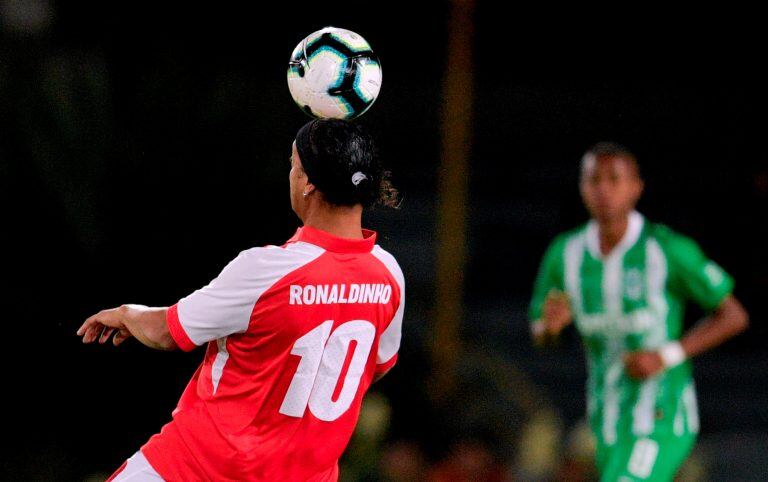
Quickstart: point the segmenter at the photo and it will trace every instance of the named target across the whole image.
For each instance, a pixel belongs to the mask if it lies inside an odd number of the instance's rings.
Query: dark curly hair
[[[304,169],[310,182],[314,184],[328,202],[334,205],[345,206],[353,206],[359,204],[366,208],[378,204],[390,207],[396,207],[398,194],[390,180],[390,173],[383,168],[374,139],[360,124],[336,119],[315,119],[303,126],[296,135],[296,147]]]

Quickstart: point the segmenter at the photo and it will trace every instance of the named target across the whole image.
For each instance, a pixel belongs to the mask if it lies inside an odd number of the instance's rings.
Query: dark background
[[[448,3],[381,4],[369,11],[356,4],[295,4],[242,7],[212,3],[161,8],[151,3],[113,2],[103,5],[37,0],[0,2],[0,237],[6,356],[2,389],[7,430],[0,475],[11,480],[81,480],[90,474],[110,473],[165,423],[202,354],[158,353],[131,342],[122,347],[83,346],[74,332],[85,317],[103,308],[130,302],[166,306],[206,283],[243,248],[287,240],[298,225],[288,201],[288,158],[294,134],[307,119],[291,101],[285,81],[288,55],[305,34],[331,24],[364,34],[382,60],[384,78],[381,96],[361,121],[375,132],[404,200],[400,210],[376,209],[366,221],[380,233],[380,244],[399,259],[410,287],[399,366],[374,389],[387,397],[393,410],[387,440],[416,440],[429,460],[440,461],[452,442],[471,433],[489,439],[500,459],[511,459],[506,442],[529,416],[504,393],[469,384],[454,409],[434,406],[425,389],[431,373],[429,346],[435,284],[437,183],[440,173],[442,91],[446,57]],[[736,293],[752,315],[750,331],[695,362],[703,429],[700,446],[707,447],[710,477],[762,478],[768,426],[765,295],[768,290],[768,160],[765,146],[766,78],[760,65],[765,38],[749,21],[749,15],[643,21],[631,26],[624,17],[560,20],[483,3],[475,11],[473,139],[469,168],[468,247],[462,337],[470,353],[463,380],[514,371],[518,390],[534,390],[569,428],[583,415],[584,364],[578,342],[572,333],[554,353],[537,353],[529,344],[525,309],[539,259],[551,237],[586,220],[577,189],[578,161],[585,148],[599,140],[621,141],[637,153],[648,185],[640,211],[692,237],[737,279]],[[490,353],[495,361],[489,370],[472,363],[471,353]],[[702,314],[692,308],[691,323]]]

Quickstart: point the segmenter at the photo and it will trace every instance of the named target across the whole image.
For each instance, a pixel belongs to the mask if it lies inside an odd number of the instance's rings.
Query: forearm
[[[167,307],[153,308],[140,305],[123,305],[120,309],[122,313],[123,323],[132,336],[148,347],[161,350],[172,350],[178,348],[168,329],[166,319],[167,311]]]
[[[705,318],[685,334],[680,343],[687,358],[691,358],[709,350],[721,344],[730,338],[744,331],[748,325],[748,314],[739,301],[734,296],[728,296],[713,314]]]

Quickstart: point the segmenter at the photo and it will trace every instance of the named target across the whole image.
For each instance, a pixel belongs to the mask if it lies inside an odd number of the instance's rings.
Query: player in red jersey
[[[210,284],[165,309],[128,305],[100,312],[86,320],[77,332],[85,343],[113,341],[116,346],[132,336],[151,348],[190,350],[207,343],[205,358],[184,392],[170,421],[116,472],[110,480],[239,480],[324,481],[338,479],[337,463],[352,434],[366,389],[394,365],[400,343],[405,291],[402,272],[392,256],[375,244],[376,233],[361,228],[362,209],[377,202],[390,203],[392,191],[380,164],[372,138],[356,124],[334,120],[312,120],[298,132],[291,155],[290,188],[292,208],[304,224],[283,247],[269,246],[242,251]]]

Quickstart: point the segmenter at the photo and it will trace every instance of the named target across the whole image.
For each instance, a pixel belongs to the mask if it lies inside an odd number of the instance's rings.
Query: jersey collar
[[[376,232],[366,229],[362,229],[363,239],[354,239],[338,237],[324,231],[308,226],[304,226],[297,229],[296,233],[288,242],[294,242],[301,241],[316,245],[328,251],[343,253],[364,253],[371,252],[375,246],[376,238]]]
[[[638,211],[632,211],[629,216],[629,220],[627,230],[622,239],[609,254],[605,255],[600,251],[599,236],[599,229],[597,223],[593,219],[588,223],[586,234],[586,243],[591,255],[596,259],[604,259],[616,255],[621,256],[638,241],[644,225],[644,218]]]

